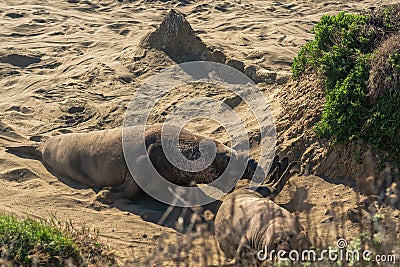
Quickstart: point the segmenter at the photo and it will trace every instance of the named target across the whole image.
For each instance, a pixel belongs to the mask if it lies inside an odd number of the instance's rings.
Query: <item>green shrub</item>
[[[367,61],[368,57],[362,57],[356,65],[342,82],[337,82],[336,86],[327,92],[326,99],[321,121],[315,128],[316,132],[325,137],[335,136],[336,140],[340,142],[344,142],[357,136],[363,124],[365,117],[368,112],[366,108],[366,93],[365,82],[368,77]]]
[[[387,152],[399,163],[400,151],[400,111],[399,107],[400,99],[400,94],[398,93],[391,94],[388,92],[378,99],[377,103],[373,106],[368,119],[363,126],[361,134],[361,138],[367,142]]]
[[[0,215],[0,245],[2,257],[20,264],[27,266],[32,266],[34,257],[47,258],[48,264],[62,266],[62,260],[70,258],[75,259],[79,257],[79,251],[77,246],[72,239],[66,236],[59,230],[54,227],[48,226],[36,221],[29,219],[22,221],[17,220],[14,216]]]
[[[108,248],[98,242],[97,235],[85,228],[73,229],[72,224],[66,224],[65,229],[61,229],[62,223],[53,221],[49,222],[36,221],[32,219],[18,220],[14,215],[5,215],[0,212],[0,265],[5,262],[8,262],[14,266],[30,266],[34,265],[43,266],[86,266],[90,265],[97,266],[115,266],[115,260],[114,254],[108,250]]]
[[[323,110],[321,121],[315,125],[315,130],[320,136],[328,138],[332,137],[334,142],[345,143],[355,139],[362,140],[378,148],[388,152],[396,161],[400,161],[400,112],[398,106],[400,102],[400,90],[399,86],[400,68],[400,46],[392,46],[395,42],[391,41],[382,48],[379,44],[388,39],[389,34],[397,35],[396,40],[400,40],[396,31],[400,28],[400,5],[381,7],[378,12],[367,15],[347,14],[342,12],[334,16],[324,15],[312,31],[315,35],[314,39],[305,45],[294,60],[292,66],[292,71],[296,80],[304,74],[312,72],[317,74],[319,78],[325,82],[326,103]]]
[[[314,71],[326,81],[326,88],[329,90],[335,87],[337,82],[343,81],[347,76],[356,63],[357,58],[361,55],[372,52],[373,43],[376,38],[375,31],[368,25],[369,17],[364,15],[347,14],[342,12],[335,16],[327,15],[322,16],[321,21],[311,30],[315,35],[315,39],[304,46],[297,57],[294,60],[292,67],[293,74],[297,78],[306,72]]]

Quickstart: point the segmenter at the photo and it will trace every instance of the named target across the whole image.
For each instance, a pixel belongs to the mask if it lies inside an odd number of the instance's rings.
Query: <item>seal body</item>
[[[110,130],[96,131],[88,133],[74,133],[64,134],[52,137],[40,144],[37,148],[41,153],[41,159],[43,163],[58,174],[72,179],[84,185],[99,188],[109,186],[111,187],[121,185],[128,174],[128,169],[124,160],[121,137],[122,129],[112,129]]]
[[[311,243],[305,233],[304,229],[293,214],[257,192],[246,189],[240,189],[230,194],[223,202],[216,216],[215,223],[215,234],[222,252],[230,259],[238,259],[247,261],[247,263],[257,261],[257,252],[263,251],[267,248],[268,253],[275,249],[275,256],[279,250],[287,251],[294,250],[300,251],[309,247]]]
[[[116,191],[124,191],[119,197],[133,198],[140,191],[132,176],[136,173],[130,173],[125,160],[122,142],[122,128],[96,131],[86,133],[70,133],[51,137],[38,145],[32,146],[8,147],[7,152],[18,154],[28,154],[39,159],[52,171],[59,175],[67,177],[80,183],[94,188],[113,187]],[[215,158],[211,164],[203,170],[196,173],[179,169],[170,163],[163,150],[162,134],[168,140],[176,137],[172,133],[179,132],[178,149],[186,159],[194,160],[200,156],[200,144],[206,137],[199,135],[172,125],[157,124],[149,126],[136,126],[124,128],[124,139],[126,135],[128,139],[129,152],[134,152],[138,159],[134,164],[137,168],[137,175],[146,175],[140,173],[141,169],[140,158],[144,156],[149,158],[157,172],[167,180],[178,185],[187,186],[194,183],[208,183],[218,178],[228,165],[229,161],[236,152],[218,141],[210,139],[216,150]],[[246,172],[248,174],[252,173],[258,165],[252,159]],[[244,178],[249,177],[244,174]]]

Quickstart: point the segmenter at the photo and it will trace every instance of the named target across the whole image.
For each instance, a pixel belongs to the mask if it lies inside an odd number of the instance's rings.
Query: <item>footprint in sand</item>
[[[59,119],[61,119],[65,123],[69,125],[77,125],[84,122],[88,121],[95,117],[97,113],[92,107],[86,104],[82,103],[71,103],[68,105],[66,105],[66,107],[62,109],[64,113]]]
[[[16,112],[26,115],[30,115],[34,113],[34,109],[30,107],[26,107],[17,105],[18,106],[12,106],[4,111],[9,112]]]
[[[13,168],[15,169],[11,169],[4,171],[0,172],[0,178],[3,179],[10,181],[15,181],[19,183],[21,183],[21,182],[33,179],[38,178],[38,175],[29,169],[27,168]]]
[[[24,16],[25,15],[13,12],[11,12],[4,15],[13,19],[15,19],[20,18]]]
[[[32,64],[38,63],[42,60],[38,57],[35,57],[23,55],[16,54],[12,54],[2,57],[0,57],[0,63],[7,63],[12,65],[15,66],[23,68],[27,67]]]
[[[12,127],[5,123],[1,121],[0,122],[0,139],[8,140],[9,141],[26,140],[26,138],[17,133]]]

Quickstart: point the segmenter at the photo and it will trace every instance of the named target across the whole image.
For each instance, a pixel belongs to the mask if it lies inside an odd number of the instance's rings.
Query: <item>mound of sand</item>
[[[186,20],[183,14],[173,9],[166,15],[166,16],[158,28],[154,31],[148,34],[141,42],[139,46],[143,48],[153,48],[164,52],[172,59],[176,62],[179,63],[191,61],[197,61],[202,59],[205,52],[209,51],[206,45],[196,35],[193,29]]]

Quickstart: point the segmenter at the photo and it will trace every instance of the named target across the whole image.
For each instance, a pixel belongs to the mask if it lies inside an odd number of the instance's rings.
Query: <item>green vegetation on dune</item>
[[[2,252],[2,257],[27,266],[32,265],[34,258],[46,258],[49,264],[56,265],[61,265],[62,259],[73,258],[79,258],[79,251],[77,246],[72,239],[66,236],[59,230],[53,227],[45,225],[37,221],[30,219],[22,221],[17,220],[14,216],[0,215],[0,241]]]
[[[311,71],[316,71],[318,75],[323,76],[326,82],[326,86],[329,92],[335,86],[338,81],[342,81],[346,78],[350,71],[355,66],[358,56],[371,52],[371,47],[375,39],[373,31],[367,27],[369,18],[364,15],[345,14],[344,11],[335,16],[324,15],[318,24],[314,27],[312,31],[315,35],[315,39],[304,46],[297,57],[294,60],[292,67],[294,75],[298,78],[304,73]]]
[[[63,231],[53,223],[49,223],[38,221],[31,219],[20,220],[12,215],[5,215],[0,213],[0,260],[7,262],[13,265],[22,266],[42,265],[49,266],[65,266],[67,262],[69,266],[86,266],[92,263],[103,263],[109,266],[116,263],[112,256],[105,253],[103,245],[99,244],[96,239],[84,232],[75,230]]]
[[[323,137],[332,138],[336,142],[345,143],[352,140],[362,140],[369,144],[389,153],[392,158],[399,162],[400,158],[400,111],[398,107],[400,102],[400,37],[399,33],[400,25],[400,4],[381,7],[376,11],[367,15],[349,14],[342,12],[334,16],[324,15],[319,22],[312,30],[316,37],[303,47],[293,62],[292,69],[295,80],[308,73],[316,73],[320,79],[324,81],[325,87],[326,101],[321,120],[315,127],[316,132]]]

